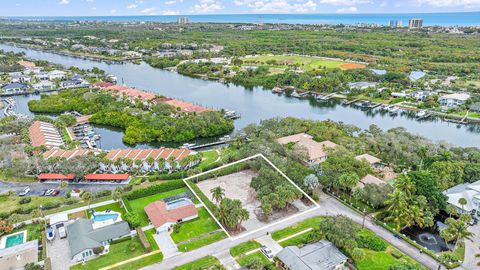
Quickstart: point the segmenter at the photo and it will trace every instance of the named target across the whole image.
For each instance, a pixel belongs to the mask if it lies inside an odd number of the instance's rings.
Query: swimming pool
[[[99,222],[108,220],[112,219],[110,220],[116,221],[119,215],[120,214],[114,213],[110,213],[112,214],[95,214],[93,218],[95,222]]]
[[[24,243],[24,234],[23,232],[7,236],[6,239],[5,248],[8,248],[14,246],[19,245],[23,243]]]

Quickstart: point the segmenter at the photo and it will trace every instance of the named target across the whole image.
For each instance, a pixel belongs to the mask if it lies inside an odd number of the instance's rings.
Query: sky
[[[139,15],[222,14],[258,14],[281,13],[392,13],[419,13],[442,12],[464,12],[480,10],[480,0],[0,0],[0,16],[118,16]]]

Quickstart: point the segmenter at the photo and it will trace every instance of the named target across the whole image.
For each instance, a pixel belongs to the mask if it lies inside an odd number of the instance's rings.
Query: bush
[[[384,251],[388,248],[388,243],[379,237],[375,235],[369,233],[367,234],[359,234],[356,240],[358,247],[363,248],[369,249],[375,251]]]
[[[30,198],[32,197],[22,197],[19,202],[21,204],[25,204],[30,203],[32,199]]]
[[[61,206],[61,203],[59,202],[47,202],[43,205],[43,209],[47,210],[59,207]]]
[[[35,208],[36,210],[36,206],[34,205],[26,205],[28,206],[24,206],[19,208],[15,210],[16,213],[21,214],[30,214]]]
[[[99,191],[95,193],[95,197],[104,197],[109,196],[113,193],[112,192],[111,190],[101,190],[103,191]]]
[[[131,252],[135,251],[136,247],[135,243],[134,242],[130,242],[127,246],[127,252]]]
[[[165,192],[181,188],[185,186],[184,182],[181,180],[175,180],[167,182],[158,184],[147,187],[148,188],[139,189],[132,191],[124,197],[129,200],[133,200],[144,197],[152,195],[159,193]]]
[[[104,246],[101,246],[93,248],[93,252],[96,256],[97,255],[101,254],[104,250]]]
[[[140,218],[137,213],[133,212],[129,212],[125,214],[125,220],[129,223],[131,227],[135,228],[140,226],[141,225],[141,221]]]
[[[397,250],[393,250],[391,253],[391,255],[397,259],[399,259],[403,257],[404,256],[403,253]]]

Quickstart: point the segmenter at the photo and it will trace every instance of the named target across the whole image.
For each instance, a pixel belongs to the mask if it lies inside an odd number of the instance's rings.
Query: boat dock
[[[191,150],[195,150],[210,147],[219,145],[226,144],[232,141],[232,140],[229,135],[227,135],[221,138],[217,141],[200,145],[190,144],[192,145],[185,146],[184,144],[184,147],[189,149]]]
[[[361,98],[359,98],[349,101],[347,101],[343,104],[348,105],[349,105],[354,103],[361,100],[359,99]]]

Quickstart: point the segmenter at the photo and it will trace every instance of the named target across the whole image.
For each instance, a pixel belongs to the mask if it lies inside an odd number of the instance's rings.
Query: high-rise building
[[[418,28],[422,28],[423,26],[423,19],[413,18],[409,20],[409,28],[411,29]]]
[[[402,27],[403,22],[400,20],[390,20],[389,23],[389,27]]]
[[[188,17],[185,16],[183,22],[185,25],[188,24]]]

